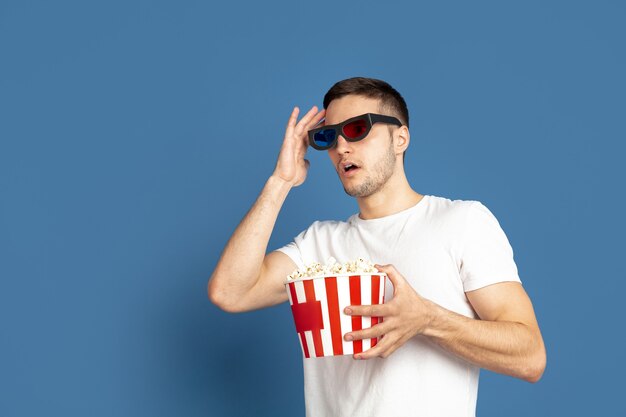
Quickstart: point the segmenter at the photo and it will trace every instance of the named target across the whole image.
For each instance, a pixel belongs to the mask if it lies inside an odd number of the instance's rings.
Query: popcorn
[[[329,257],[325,265],[323,266],[318,262],[314,262],[306,265],[304,269],[295,269],[286,279],[291,280],[302,278],[311,278],[320,276],[351,273],[365,273],[380,272],[375,268],[373,263],[362,258],[359,258],[354,261],[349,261],[343,264],[339,263],[334,257]]]

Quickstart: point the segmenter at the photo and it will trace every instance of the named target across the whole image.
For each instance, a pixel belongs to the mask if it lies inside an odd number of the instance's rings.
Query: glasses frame
[[[402,126],[401,121],[395,117],[372,113],[366,113],[361,115],[350,118],[338,124],[322,126],[308,131],[309,144],[315,149],[320,150],[326,150],[332,148],[337,142],[339,135],[343,136],[346,141],[351,142],[356,142],[364,139],[370,133],[371,129],[375,123],[380,123],[393,124],[398,126]],[[363,118],[365,119],[367,126],[366,131],[361,135],[355,138],[349,138],[344,135],[343,128],[348,124]],[[331,129],[335,131],[335,140],[327,146],[320,146],[316,144],[314,138],[315,134],[323,130],[327,130]]]

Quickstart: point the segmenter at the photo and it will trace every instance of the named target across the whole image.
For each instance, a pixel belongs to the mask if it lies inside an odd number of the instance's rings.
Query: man
[[[209,282],[208,290],[211,301],[227,312],[242,312],[270,306],[289,300],[283,282],[290,272],[314,261],[324,262],[330,255],[342,262],[363,257],[383,265],[376,265],[390,278],[385,305],[347,307],[347,315],[380,316],[385,320],[369,329],[344,334],[346,340],[379,337],[379,344],[364,352],[349,356],[304,359],[306,416],[475,416],[479,367],[534,382],[540,380],[547,359],[542,338],[530,301],[521,284],[509,242],[492,213],[478,201],[453,200],[414,192],[405,176],[403,155],[410,143],[408,111],[401,95],[384,81],[358,77],[337,82],[325,95],[323,111],[314,107],[297,123],[299,108],[295,107],[290,117],[276,166],[254,205],[232,235]],[[345,222],[316,221],[289,244],[265,255],[272,229],[289,190],[305,181],[309,164],[304,158],[309,143],[315,148],[327,151],[346,193],[356,198],[360,211]]]

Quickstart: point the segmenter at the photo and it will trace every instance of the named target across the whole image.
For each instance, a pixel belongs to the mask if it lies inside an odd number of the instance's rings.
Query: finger
[[[322,109],[316,114],[315,115],[306,126],[305,129],[305,133],[319,125],[322,119],[323,120],[324,118],[326,113],[326,109]],[[305,144],[305,146],[308,146],[308,134],[303,135],[303,137]]]
[[[388,333],[381,337],[378,342],[375,346],[369,349],[364,352],[353,355],[355,359],[370,359],[375,357],[386,358],[392,353],[399,348],[403,344],[399,344],[396,337],[389,337]]]
[[[305,150],[307,150],[310,144],[309,141],[308,133],[304,133],[301,138],[302,140],[302,145]]]
[[[313,106],[302,118],[298,123],[296,126],[296,131],[300,132],[307,126],[317,113],[317,106]]]
[[[307,126],[307,130],[309,130],[319,124],[319,123],[324,117],[326,113],[326,109],[322,109],[316,114]]]
[[[317,124],[322,117],[324,117],[325,111],[324,109],[319,112],[317,112],[317,106],[313,106],[306,115],[302,118],[298,124],[295,129],[295,134],[301,138],[302,142],[302,149],[306,150],[309,146],[309,138],[307,133],[311,128]]]
[[[351,316],[375,316],[384,317],[388,312],[387,307],[383,304],[377,304],[379,305],[359,306],[349,306],[344,309],[344,313]]]
[[[296,124],[297,117],[299,113],[299,107],[295,106],[288,120],[287,127],[294,127]]]
[[[310,129],[310,127],[315,125],[320,119],[317,119],[320,114],[317,110],[317,106],[313,106],[304,117],[302,117],[296,126],[295,133],[300,136],[302,136],[302,140],[306,139],[307,133]]]
[[[296,105],[291,113],[287,123],[286,130],[286,134],[285,132],[286,137],[289,137],[293,135],[293,132],[295,128],[296,124],[297,117],[299,113],[299,109]]]
[[[369,328],[351,332],[349,332],[344,335],[344,340],[349,341],[367,339],[378,338],[385,334],[391,330],[389,324],[386,322],[382,322],[384,323],[377,324]]]
[[[390,280],[395,289],[400,285],[402,285],[406,281],[404,278],[397,270],[394,266],[390,264],[384,265],[375,264],[374,266],[380,271],[386,273]]]
[[[380,264],[374,264],[375,267],[380,270],[391,271],[397,271],[394,266],[395,265],[389,264],[382,265]]]
[[[381,345],[381,350],[377,355],[382,358],[386,358],[390,356],[394,352],[406,343],[410,338],[410,336],[397,337],[395,334],[393,337],[387,337],[384,344]]]
[[[384,348],[381,343],[378,343],[377,345],[365,351],[360,353],[354,354],[353,358],[359,360],[365,360],[373,358],[378,357],[385,351]]]

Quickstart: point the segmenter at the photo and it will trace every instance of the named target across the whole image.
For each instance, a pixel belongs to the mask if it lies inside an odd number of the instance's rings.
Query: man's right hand
[[[273,175],[269,178],[255,203],[238,226],[226,245],[208,283],[208,296],[211,301],[225,311],[232,312],[243,312],[278,304],[289,300],[283,283],[287,275],[297,267],[294,261],[287,255],[277,250],[265,255],[271,234],[281,208],[289,192],[290,188],[301,184],[305,181],[309,164],[304,158],[308,145],[307,134],[324,116],[326,110],[318,111],[315,105],[296,125],[299,108],[294,108],[288,122],[283,143]]]
[[[273,176],[282,179],[293,187],[301,185],[305,181],[310,162],[304,158],[308,145],[308,131],[318,124],[325,114],[325,109],[317,112],[317,106],[313,106],[305,116],[296,124],[299,108],[295,106],[292,112],[287,124],[284,140],[277,161]]]

